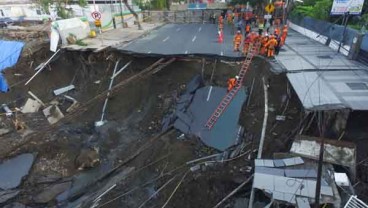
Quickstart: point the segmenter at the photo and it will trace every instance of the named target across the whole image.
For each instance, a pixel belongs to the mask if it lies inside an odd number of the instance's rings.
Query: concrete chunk
[[[19,155],[2,163],[0,166],[0,188],[4,190],[6,190],[18,187],[20,185],[22,178],[26,176],[29,172],[34,160],[34,155],[29,153],[25,154]]]
[[[49,122],[50,124],[54,124],[58,122],[58,121],[64,117],[63,113],[60,110],[56,105],[51,105],[43,110],[43,112],[45,116]]]
[[[25,104],[22,108],[22,113],[32,113],[36,112],[40,109],[41,105],[39,102],[30,98],[28,98]]]

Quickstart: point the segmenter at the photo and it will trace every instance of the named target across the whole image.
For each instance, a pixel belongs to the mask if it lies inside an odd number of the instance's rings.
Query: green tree
[[[46,14],[50,14],[50,7],[53,6],[55,7],[56,11],[58,16],[64,19],[69,18],[71,17],[72,13],[72,11],[71,10],[66,8],[67,5],[71,3],[67,0],[37,0],[36,3],[43,9]],[[71,2],[73,3],[77,3],[79,6],[84,7],[87,5],[87,0],[79,0]]]

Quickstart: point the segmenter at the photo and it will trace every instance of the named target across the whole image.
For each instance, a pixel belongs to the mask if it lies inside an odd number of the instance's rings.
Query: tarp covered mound
[[[6,81],[1,72],[8,67],[11,67],[16,64],[21,53],[24,43],[15,41],[8,41],[0,40],[0,91],[3,92],[7,92],[8,90],[8,86]]]

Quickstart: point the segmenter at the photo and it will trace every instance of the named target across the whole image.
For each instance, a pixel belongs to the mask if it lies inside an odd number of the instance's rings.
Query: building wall
[[[119,2],[111,4],[101,4],[101,3],[94,5],[90,4],[85,7],[81,7],[75,4],[73,5],[69,5],[66,7],[72,9],[74,17],[79,17],[93,24],[94,20],[91,15],[92,12],[97,11],[101,13],[102,28],[105,30],[113,28],[113,20],[114,18],[117,27],[122,26],[122,22],[121,18],[123,17],[125,22],[129,24],[133,24],[134,20],[133,16],[123,3]],[[57,15],[55,10],[52,6],[50,9],[50,15],[45,14],[36,4],[0,4],[0,18],[5,17],[9,17],[13,19],[17,19],[21,18],[27,20],[43,20],[51,18],[52,19],[56,19]],[[138,14],[141,11],[138,6],[133,5],[131,6]]]

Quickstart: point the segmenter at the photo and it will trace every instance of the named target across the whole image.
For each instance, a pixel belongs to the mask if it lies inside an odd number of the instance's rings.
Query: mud
[[[55,207],[56,205],[74,207],[81,202],[85,208],[92,206],[93,200],[114,184],[117,185],[99,200],[99,207],[138,207],[144,203],[145,207],[161,207],[171,195],[181,180],[176,192],[168,203],[167,207],[212,207],[241,183],[250,175],[251,159],[242,157],[226,162],[202,167],[199,171],[191,172],[185,162],[218,152],[205,146],[197,138],[179,137],[181,133],[173,130],[161,137],[155,138],[161,131],[161,119],[173,109],[175,99],[185,88],[186,83],[196,74],[202,74],[202,64],[200,59],[178,60],[152,76],[136,79],[110,95],[106,115],[107,124],[95,129],[94,122],[100,119],[104,96],[98,99],[94,98],[107,89],[116,59],[121,59],[121,66],[131,60],[132,64],[114,80],[115,85],[138,73],[155,62],[156,58],[141,58],[118,54],[112,52],[94,53],[65,52],[28,85],[23,86],[27,79],[34,73],[33,68],[48,58],[50,54],[45,46],[32,55],[26,56],[14,67],[5,71],[5,75],[11,86],[10,93],[0,95],[1,102],[6,103],[13,109],[21,107],[28,97],[27,92],[32,90],[44,103],[57,102],[63,114],[71,103],[62,98],[53,96],[53,90],[73,83],[77,88],[67,93],[82,105],[73,112],[65,114],[65,118],[51,127],[41,112],[30,114],[17,114],[13,119],[2,116],[0,122],[3,127],[11,129],[10,133],[3,135],[0,141],[0,159],[23,153],[37,153],[37,157],[27,178],[22,182],[20,194],[15,199],[9,200],[6,204],[17,201],[32,207]],[[252,144],[247,148],[257,149],[261,131],[264,111],[263,76],[270,86],[268,90],[270,107],[263,158],[272,157],[273,153],[288,150],[303,115],[299,100],[288,84],[285,75],[277,75],[271,72],[268,64],[263,59],[255,58],[246,76],[244,84],[251,93],[249,103],[244,104],[239,123],[246,128],[246,141]],[[218,61],[212,76],[214,60],[207,60],[203,73],[205,83],[217,85],[225,87],[227,79],[236,75],[241,63],[227,63]],[[76,159],[83,149],[98,147],[100,166],[78,170]],[[72,181],[72,189],[58,196],[59,200],[36,196],[49,188]],[[223,205],[231,208],[238,198],[249,197],[250,184]],[[16,120],[23,122],[26,129],[16,131],[12,123]],[[276,115],[285,115],[286,121],[276,121]],[[53,193],[60,193],[59,189]],[[151,200],[144,202],[151,196]]]

